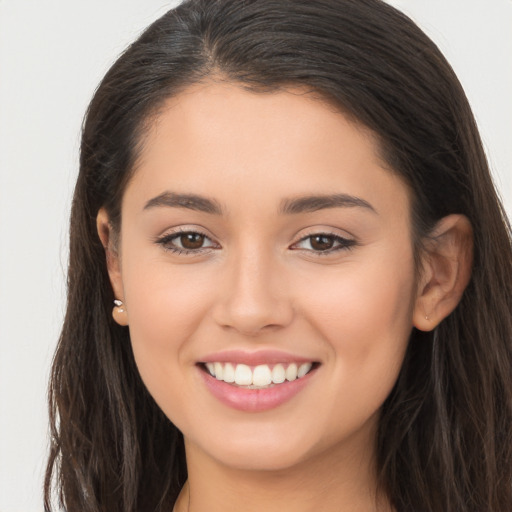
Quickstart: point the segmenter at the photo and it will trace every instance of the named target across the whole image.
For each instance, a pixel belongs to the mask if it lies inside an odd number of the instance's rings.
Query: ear
[[[416,301],[413,316],[413,325],[423,331],[431,331],[456,308],[470,279],[472,267],[473,253],[473,231],[469,221],[464,215],[451,215],[442,219],[437,225],[426,243],[426,248],[423,260],[423,268],[418,288]]]
[[[115,298],[124,302],[124,291],[122,279],[120,258],[116,242],[116,236],[110,223],[109,217],[105,209],[101,208],[98,213],[96,221],[98,234],[104,248],[108,273]],[[128,316],[125,304],[121,307],[113,307],[112,315],[114,319],[119,325],[124,326],[128,325]]]

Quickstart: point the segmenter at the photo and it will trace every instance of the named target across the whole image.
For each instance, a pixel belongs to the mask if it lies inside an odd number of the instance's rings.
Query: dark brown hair
[[[120,228],[120,203],[148,124],[166,99],[194,83],[215,75],[254,91],[271,92],[291,86],[303,87],[327,99],[376,134],[389,168],[400,175],[413,191],[413,235],[417,245],[441,218],[452,213],[466,214],[474,229],[474,266],[470,282],[457,309],[430,334],[413,330],[403,366],[396,385],[383,406],[378,435],[378,466],[381,485],[398,511],[504,512],[512,510],[512,256],[510,228],[493,185],[475,122],[461,86],[440,51],[407,16],[379,0],[188,0],[156,21],[124,53],[105,76],[90,105],[84,123],[79,174],[72,207],[67,312],[52,370],[50,389],[51,447],[45,482],[45,508],[51,511],[52,487],[68,512],[169,511],[187,475],[182,435],[154,403],[137,373],[127,331],[111,320],[113,294],[107,274],[104,250],[97,235],[95,219],[100,208],[105,206],[115,227]]]

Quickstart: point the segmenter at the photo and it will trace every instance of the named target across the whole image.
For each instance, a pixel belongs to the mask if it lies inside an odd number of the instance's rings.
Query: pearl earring
[[[118,313],[124,313],[125,311],[125,309],[123,307],[123,303],[121,300],[117,299],[116,299],[113,301],[115,305],[118,309],[117,310]]]

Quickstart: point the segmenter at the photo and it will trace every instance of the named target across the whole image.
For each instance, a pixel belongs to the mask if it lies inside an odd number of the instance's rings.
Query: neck
[[[364,446],[354,451],[354,443],[348,450],[341,446],[298,463],[294,467],[276,470],[249,470],[229,467],[213,459],[191,442],[186,441],[187,462],[189,479],[183,489],[175,508],[175,512],[238,512],[242,510],[249,512],[280,512],[290,510],[297,512],[311,512],[321,510],[325,512],[337,512],[341,509],[353,512],[391,512],[391,508],[387,499],[377,491],[376,475],[374,461],[374,450]]]

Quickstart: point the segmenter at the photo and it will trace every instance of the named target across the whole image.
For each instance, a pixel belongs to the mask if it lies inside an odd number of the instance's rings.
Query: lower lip
[[[230,407],[241,411],[250,412],[261,412],[275,408],[289,401],[306,386],[310,382],[311,378],[317,370],[313,369],[306,375],[293,381],[285,382],[268,388],[260,389],[249,389],[232,385],[216,379],[204,370],[200,369],[199,370],[206,385],[212,394],[222,403]]]

